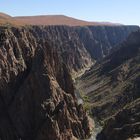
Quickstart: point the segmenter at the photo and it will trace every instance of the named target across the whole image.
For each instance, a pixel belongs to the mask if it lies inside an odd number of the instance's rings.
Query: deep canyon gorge
[[[51,19],[46,18],[44,22],[36,22],[45,17],[12,17],[4,14],[0,14],[0,101],[0,140],[78,140],[89,139],[95,130],[95,124],[99,124],[102,128],[96,138],[98,140],[125,140],[132,138],[140,137],[140,121],[139,117],[140,111],[139,85],[140,67],[140,57],[139,53],[140,49],[140,31],[139,26],[131,26],[102,23],[89,23],[62,16],[56,17],[62,21],[58,25]],[[83,103],[77,102],[80,97]],[[92,124],[91,118],[96,122]],[[77,95],[76,90],[78,91],[79,97]],[[51,21],[49,23],[45,21]]]

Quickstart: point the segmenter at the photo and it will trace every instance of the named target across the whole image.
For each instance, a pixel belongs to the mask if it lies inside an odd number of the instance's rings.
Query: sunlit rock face
[[[43,40],[49,42],[50,46],[54,48],[58,53],[59,58],[62,59],[63,59],[64,63],[65,63],[72,74],[79,72],[81,70],[91,66],[93,63],[93,61],[90,55],[87,51],[85,47],[82,42],[81,42],[79,37],[75,31],[74,28],[67,26],[32,26],[34,27],[29,29],[31,33],[35,36],[35,38],[41,41]]]
[[[82,139],[88,137],[90,133],[89,121],[85,111],[83,110],[82,106],[78,106],[74,93],[74,89],[70,73],[64,60],[59,56],[59,52],[53,47],[49,41],[42,38],[37,38],[37,33],[39,37],[40,35],[36,28],[9,28],[1,27],[0,38],[0,101],[1,99],[0,106],[0,138],[3,140],[17,140],[21,139],[26,140],[41,140],[46,139],[53,140],[76,139],[80,138]],[[40,31],[42,30],[40,27]]]
[[[103,53],[103,48],[98,52],[96,48],[101,48],[104,41],[99,40],[107,40],[102,33],[98,39],[97,43],[90,52],[89,45],[85,41],[79,32],[79,27],[57,26],[35,26],[13,27],[9,26],[1,27],[0,28],[0,102],[0,138],[3,140],[42,140],[46,139],[51,140],[65,140],[84,139],[90,136],[90,129],[91,129],[87,115],[82,106],[77,104],[77,102],[74,91],[74,87],[71,75],[72,75],[91,66],[95,61],[107,54]],[[83,31],[82,35],[85,35],[87,31]],[[95,37],[100,33],[98,30]],[[114,42],[118,44],[121,40]],[[105,29],[104,28],[100,27],[101,31]],[[105,42],[104,46],[109,46]],[[93,56],[91,51],[95,52]]]

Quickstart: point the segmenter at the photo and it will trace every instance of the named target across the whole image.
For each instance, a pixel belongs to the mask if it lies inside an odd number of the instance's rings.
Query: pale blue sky
[[[0,11],[9,14],[13,16],[32,15],[42,15],[53,14],[61,14],[74,17],[80,19],[91,21],[106,21],[119,23],[128,24],[135,24],[140,25],[140,0],[0,0]]]

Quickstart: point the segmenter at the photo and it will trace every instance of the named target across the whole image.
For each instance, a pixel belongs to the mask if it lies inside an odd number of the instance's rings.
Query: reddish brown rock
[[[0,113],[0,138],[4,140],[17,140],[21,139],[26,140],[42,140],[46,139],[51,140],[69,140],[81,138],[81,139],[85,138],[89,136],[90,132],[89,124],[87,116],[83,109],[79,109],[74,93],[73,83],[67,67],[54,48],[50,46],[49,42],[42,40],[38,40],[28,29],[24,28],[13,28],[9,29],[7,28],[1,27],[0,42],[1,43],[0,48],[0,100],[1,100],[0,105],[1,110]],[[83,116],[79,115],[83,113]]]

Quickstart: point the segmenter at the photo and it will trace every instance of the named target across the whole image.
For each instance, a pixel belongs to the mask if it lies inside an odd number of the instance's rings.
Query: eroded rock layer
[[[91,44],[94,53],[93,55],[89,48],[88,38],[86,42],[79,31],[78,31],[80,27],[56,26],[35,26],[13,27],[10,25],[8,26],[0,27],[0,102],[0,138],[3,140],[42,140],[46,139],[51,140],[63,140],[82,139],[87,138],[90,134],[90,127],[88,118],[85,111],[83,109],[82,105],[78,105],[74,92],[74,88],[71,76],[89,67],[97,60],[103,57],[103,48],[96,52],[96,48],[102,48],[103,42],[107,42],[103,45],[107,47],[109,43],[105,36],[109,37],[106,30],[104,33],[104,27],[97,27],[91,32],[96,34],[94,36],[91,40],[99,43]],[[135,25],[130,31],[124,30],[124,38],[130,33],[128,32],[135,30]],[[115,41],[113,45],[120,43],[123,40],[119,39]],[[90,36],[91,33],[86,31],[81,34]],[[117,37],[121,34],[115,32]],[[120,27],[114,27],[114,30],[118,28]],[[98,36],[101,32],[101,36]],[[97,35],[98,39],[95,39]],[[101,55],[98,55],[99,51]]]
[[[15,28],[9,28],[1,27],[0,32],[0,139],[5,140],[42,140],[46,139],[51,140],[58,140],[75,139],[79,138],[83,139],[89,136],[90,130],[87,114],[83,110],[82,106],[78,105],[76,101],[74,93],[74,89],[71,77],[68,69],[66,65],[63,60],[59,56],[59,52],[53,47],[51,45],[49,41],[36,37],[36,31],[34,35],[33,32],[37,29]]]
[[[106,56],[111,52],[112,48],[114,48],[123,41],[127,38],[130,33],[138,30],[140,28],[137,26],[87,26],[83,27],[76,27],[75,29],[78,34],[80,39],[83,43],[86,49],[93,59],[98,60],[100,60]]]
[[[95,118],[98,122],[102,122],[104,128],[100,135],[98,135],[98,139],[103,140],[125,140],[131,138],[140,137],[140,107],[139,109],[140,101],[140,45],[140,31],[136,31],[129,36],[126,41],[119,45],[117,49],[104,59],[101,63],[96,65],[82,77],[79,81],[78,85],[81,90],[89,97],[90,103],[92,107],[92,113]]]

